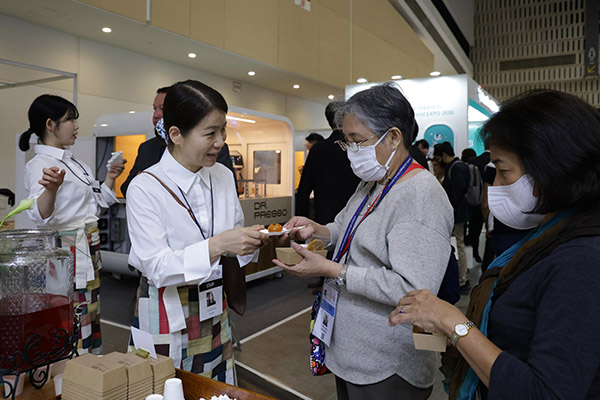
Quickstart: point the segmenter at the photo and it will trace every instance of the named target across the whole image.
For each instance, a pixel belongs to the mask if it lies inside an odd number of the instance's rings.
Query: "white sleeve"
[[[128,189],[127,198],[127,217],[128,227],[132,248],[129,259],[130,264],[139,269],[155,286],[160,287],[183,284],[193,281],[202,281],[209,277],[212,269],[218,268],[218,262],[211,264],[210,259],[208,240],[202,240],[179,250],[174,250],[170,247],[167,236],[167,227],[166,223],[169,219],[168,215],[163,215],[157,201],[147,189],[142,188],[138,179],[133,181]]]
[[[103,182],[101,186],[101,195],[102,199],[105,204],[101,204],[98,206],[105,208],[107,208],[116,203],[117,203],[118,200],[115,193],[114,189],[111,189]],[[98,216],[101,212],[100,208],[99,211]]]
[[[26,195],[28,199],[34,199],[34,204],[32,209],[26,211],[26,213],[30,219],[34,222],[36,226],[45,226],[54,216],[55,212],[53,211],[51,215],[44,219],[41,216],[37,202],[39,197],[46,190],[39,182],[43,175],[42,169],[50,166],[44,165],[34,158],[29,162],[27,164],[25,168],[24,181],[24,188],[27,194]]]
[[[235,193],[233,201],[235,209],[235,218],[234,227],[236,228],[244,226],[244,216],[242,208],[236,193]],[[242,267],[252,262],[258,262],[258,258],[260,249],[254,252],[254,253],[246,255],[238,255],[237,257],[240,267]],[[233,178],[232,183],[233,185]]]

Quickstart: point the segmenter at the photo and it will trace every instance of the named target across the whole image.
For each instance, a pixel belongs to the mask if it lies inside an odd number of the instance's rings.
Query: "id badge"
[[[92,189],[94,197],[97,203],[101,205],[104,204],[101,193],[100,182],[96,180],[92,182]]]
[[[335,317],[337,301],[338,300],[339,290],[332,285],[326,280],[323,286],[321,303],[316,318],[312,334],[323,342],[328,346],[330,345]]]
[[[223,286],[222,271],[220,267],[219,270],[213,272],[207,281],[204,282],[198,286],[199,296],[199,313],[200,321],[204,321],[211,318],[219,315],[223,313]]]

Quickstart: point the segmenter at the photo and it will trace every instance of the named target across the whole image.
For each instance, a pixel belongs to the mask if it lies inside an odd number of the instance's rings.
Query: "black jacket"
[[[445,166],[445,174],[443,184],[442,184],[454,209],[454,223],[461,223],[469,220],[471,215],[471,208],[466,199],[465,195],[468,189],[469,181],[469,171],[467,165],[459,160],[458,158],[454,158],[451,163]]]
[[[409,148],[409,153],[417,163],[427,170],[429,170],[429,168],[426,157],[416,145],[412,145],[410,149]]]
[[[155,137],[140,144],[135,162],[126,180],[121,186],[121,191],[124,197],[126,197],[126,192],[128,187],[132,180],[139,172],[144,170],[157,163],[160,159],[166,147],[164,140],[159,137]]]
[[[340,130],[335,130],[327,139],[314,145],[311,149],[304,166],[303,171],[296,195],[296,215],[303,216],[309,216],[309,195],[314,190],[315,212],[315,221],[321,224],[325,224],[333,221],[335,217],[342,209],[355,191],[360,179],[354,175],[345,151],[343,151],[335,141],[343,139],[343,135]]]
[[[486,165],[490,163],[491,159],[491,156],[489,150],[488,150],[476,157],[470,158],[467,162],[471,164],[477,166],[480,172],[481,177],[485,176],[484,175],[484,170]]]

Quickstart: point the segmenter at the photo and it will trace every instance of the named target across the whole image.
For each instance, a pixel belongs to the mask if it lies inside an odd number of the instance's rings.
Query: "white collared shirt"
[[[63,230],[81,228],[88,224],[96,222],[103,209],[117,202],[116,194],[105,183],[101,185],[102,204],[98,204],[93,194],[92,184],[95,179],[93,171],[84,162],[73,159],[71,151],[45,145],[35,145],[34,150],[36,155],[25,165],[25,180],[24,184],[29,198],[35,200],[33,209],[27,211],[28,215],[38,227],[54,228]],[[39,196],[46,190],[39,182],[43,175],[43,168],[55,167],[66,171],[63,182],[57,191],[54,211],[48,218],[44,219],[40,215],[37,203]]]
[[[208,242],[210,237],[236,227],[243,227],[244,217],[235,189],[233,175],[228,168],[218,163],[211,167],[204,167],[194,174],[177,162],[167,149],[158,163],[147,169],[171,189],[184,204],[188,202],[199,223],[205,238],[186,209],[179,205],[169,192],[151,175],[143,173],[133,179],[127,191],[127,218],[131,247],[129,263],[140,270],[156,288],[205,280],[219,264],[218,260],[211,265]],[[241,267],[251,261],[255,255],[237,256]],[[211,217],[214,212],[214,232],[211,232]],[[211,203],[211,181],[214,204]]]

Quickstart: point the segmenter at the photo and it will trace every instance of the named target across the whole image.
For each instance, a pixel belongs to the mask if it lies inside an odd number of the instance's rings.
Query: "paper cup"
[[[65,369],[66,363],[70,360],[65,359],[58,362],[56,362],[50,365],[50,377],[54,378],[55,377],[59,375],[62,375]]]
[[[164,392],[163,394],[164,400],[185,400],[184,397],[182,383],[181,379],[177,378],[172,378],[165,381],[164,388]]]
[[[10,391],[9,387],[6,383],[6,382],[10,384],[14,389],[14,384],[16,379],[16,375],[5,375],[1,378],[5,381],[4,390],[4,397],[8,399],[9,391]],[[13,389],[13,397],[15,396],[19,396],[23,391],[23,387],[25,379],[25,374],[21,374],[19,378],[19,381],[17,385],[16,390]]]
[[[53,379],[55,391],[55,395],[58,396],[62,394],[62,388],[63,374],[60,374],[55,376],[54,375]]]
[[[158,394],[151,394],[144,399],[147,400],[162,400],[164,399],[162,395]]]

